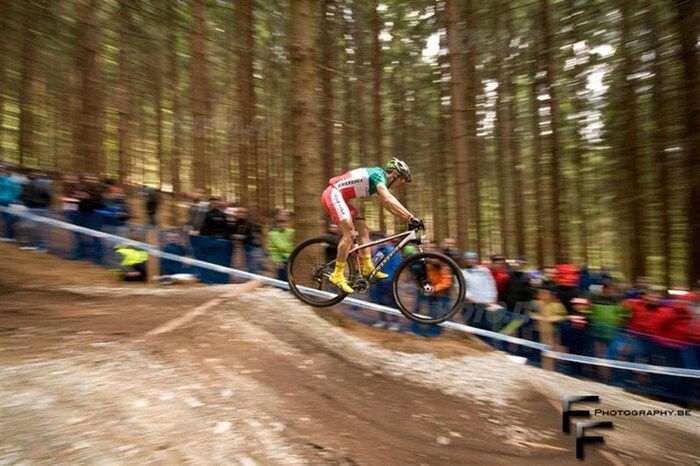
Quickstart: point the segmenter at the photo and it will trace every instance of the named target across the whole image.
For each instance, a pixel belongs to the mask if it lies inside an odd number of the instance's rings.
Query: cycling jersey
[[[382,184],[386,186],[387,180],[386,173],[382,167],[364,167],[348,171],[343,174],[329,180],[329,184],[339,190],[345,199],[359,198],[369,196],[377,193],[377,186]]]
[[[329,185],[324,191],[322,195],[322,203],[324,207],[330,215],[334,223],[338,224],[340,221],[351,218],[355,218],[359,216],[359,211],[347,201],[351,199],[369,196],[376,194],[378,185],[387,185],[386,173],[382,167],[363,167],[346,172],[329,180]]]

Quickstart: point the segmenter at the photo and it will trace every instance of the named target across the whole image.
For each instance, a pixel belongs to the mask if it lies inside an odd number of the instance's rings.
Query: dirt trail
[[[434,340],[362,327],[335,314],[317,313],[278,290],[262,289],[236,297],[171,332],[149,337],[147,332],[222,294],[221,288],[164,289],[146,286],[127,289],[114,283],[108,271],[0,244],[0,397],[3,415],[0,419],[0,463],[86,463],[325,464],[580,464],[574,457],[572,439],[559,433],[560,415],[552,404],[552,387],[570,379],[511,364],[503,356],[460,334]],[[587,450],[587,464],[691,464],[698,438],[682,425],[634,423],[624,423],[603,449],[618,460],[608,460],[594,447]],[[637,403],[637,398],[605,388],[603,397]],[[603,389],[597,384],[584,385],[580,390]],[[646,445],[625,445],[633,440]]]

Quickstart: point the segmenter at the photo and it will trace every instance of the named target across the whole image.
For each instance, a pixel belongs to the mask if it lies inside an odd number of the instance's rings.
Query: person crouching
[[[121,259],[119,269],[120,278],[124,281],[131,282],[147,281],[147,269],[148,253],[133,246],[124,244],[120,244],[115,247],[115,251]]]

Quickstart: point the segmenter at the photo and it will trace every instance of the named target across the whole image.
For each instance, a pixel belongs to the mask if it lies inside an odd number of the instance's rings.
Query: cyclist
[[[324,207],[341,230],[342,237],[338,246],[335,269],[329,277],[330,281],[346,293],[354,293],[353,289],[347,282],[344,271],[348,254],[358,234],[360,245],[369,242],[369,231],[358,210],[348,202],[352,199],[378,194],[383,207],[396,216],[408,222],[411,229],[423,228],[423,222],[414,216],[390,193],[389,188],[393,186],[398,187],[411,180],[411,173],[408,164],[394,157],[383,167],[366,167],[354,169],[329,180],[329,185],[324,191],[321,198]],[[359,251],[362,262],[361,271],[364,276],[369,276],[374,268],[369,249],[363,249]],[[379,271],[374,275],[378,279],[385,279],[388,275]]]

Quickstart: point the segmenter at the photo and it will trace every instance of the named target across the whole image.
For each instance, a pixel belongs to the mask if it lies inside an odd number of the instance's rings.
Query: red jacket
[[[658,337],[682,341],[686,339],[689,320],[689,315],[685,311],[685,318],[678,310],[678,306],[666,303],[662,303],[655,307],[650,307],[642,299],[631,299],[626,301],[622,304],[631,311],[631,315],[627,325],[629,329],[636,332]]]
[[[657,334],[660,338],[659,342],[665,344],[672,344],[680,342],[685,342],[689,341],[689,334],[691,319],[691,315],[683,305],[676,303],[660,306],[657,311],[658,315],[656,320]],[[671,341],[662,341],[667,339]]]
[[[559,286],[575,287],[579,286],[580,275],[580,271],[577,267],[573,265],[568,263],[562,264],[557,264],[555,268],[555,284]]]
[[[502,302],[505,298],[505,295],[510,276],[506,269],[496,269],[490,266],[488,267],[492,274],[495,282],[498,295],[498,300]]]

